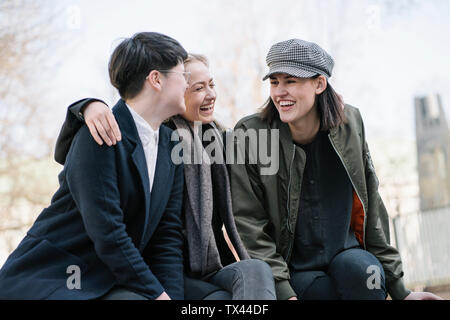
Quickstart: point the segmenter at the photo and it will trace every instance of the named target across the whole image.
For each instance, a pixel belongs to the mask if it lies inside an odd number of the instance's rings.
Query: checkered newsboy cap
[[[269,72],[264,76],[263,80],[265,80],[275,73],[285,73],[300,78],[309,78],[318,74],[323,75],[327,78],[331,77],[334,64],[333,58],[317,44],[298,39],[292,39],[274,44],[270,49],[266,58],[266,62],[269,68]]]

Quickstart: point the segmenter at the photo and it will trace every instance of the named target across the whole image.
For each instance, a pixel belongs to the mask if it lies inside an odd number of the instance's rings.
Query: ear
[[[154,90],[159,91],[162,89],[162,73],[157,70],[152,70],[148,75],[146,78],[146,80],[148,83]]]
[[[321,94],[327,87],[327,80],[325,76],[321,75],[320,76],[316,78],[316,90],[315,90],[317,95]]]

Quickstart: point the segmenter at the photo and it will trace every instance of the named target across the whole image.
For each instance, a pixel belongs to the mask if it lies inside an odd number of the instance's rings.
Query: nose
[[[217,99],[216,98],[216,93],[215,89],[210,87],[211,86],[206,86],[207,90],[206,99],[213,100]]]
[[[288,93],[286,89],[282,84],[278,84],[277,86],[273,87],[271,87],[272,96],[275,97],[283,97],[287,95],[287,93]]]

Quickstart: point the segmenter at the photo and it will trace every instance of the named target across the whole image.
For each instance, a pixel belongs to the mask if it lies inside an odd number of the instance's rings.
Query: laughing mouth
[[[296,103],[292,101],[280,101],[279,103],[280,107],[290,107],[294,105]]]
[[[200,110],[203,111],[208,111],[213,109],[214,108],[214,104],[212,102],[211,104],[205,105],[200,107]]]

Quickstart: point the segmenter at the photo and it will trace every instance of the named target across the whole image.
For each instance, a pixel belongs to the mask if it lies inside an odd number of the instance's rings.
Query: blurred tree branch
[[[56,183],[48,180],[49,173],[53,174],[56,165],[49,165],[54,139],[45,135],[45,122],[41,120],[43,113],[50,111],[43,101],[46,93],[50,89],[46,79],[51,78],[51,72],[56,62],[53,55],[65,39],[60,29],[63,8],[52,1],[1,0],[0,5],[0,84],[0,155],[0,240],[9,242],[5,245],[10,247],[15,245],[13,237],[4,235],[7,230],[23,230],[24,227],[29,226],[41,209],[49,200],[49,196],[53,193]]]

